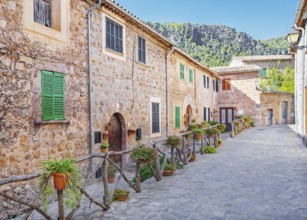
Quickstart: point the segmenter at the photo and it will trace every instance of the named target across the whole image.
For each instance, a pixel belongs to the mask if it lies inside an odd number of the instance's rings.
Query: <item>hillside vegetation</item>
[[[154,23],[148,22],[147,24],[173,42],[181,49],[206,66],[210,67],[227,66],[230,61],[232,56],[255,55],[263,55],[287,54],[287,42],[285,37],[281,37],[262,41],[253,39],[252,37],[245,33],[236,31],[236,29],[222,25],[203,25],[187,23],[181,24],[173,23]]]

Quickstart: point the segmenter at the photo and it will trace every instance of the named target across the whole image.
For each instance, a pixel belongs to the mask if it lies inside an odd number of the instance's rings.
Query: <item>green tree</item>
[[[289,92],[293,94],[294,94],[294,78],[295,76],[294,69],[290,67],[286,67],[282,76],[283,78],[283,82],[280,88],[279,89],[280,91]]]

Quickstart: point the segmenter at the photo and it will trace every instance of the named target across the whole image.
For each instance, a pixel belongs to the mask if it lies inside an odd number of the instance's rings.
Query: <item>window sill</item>
[[[157,133],[151,133],[150,137],[153,138],[157,137],[161,137],[161,132]]]
[[[140,61],[136,61],[137,65],[138,63],[139,65],[147,68],[149,66],[147,64]]]
[[[119,56],[123,56],[122,57],[124,56],[124,53],[118,52],[114,50],[110,49],[112,48],[107,48],[106,46],[105,50],[111,53],[113,53]]]
[[[34,120],[34,125],[41,125],[56,124],[68,124],[68,125],[70,124],[70,120],[52,120],[46,121],[38,120]]]

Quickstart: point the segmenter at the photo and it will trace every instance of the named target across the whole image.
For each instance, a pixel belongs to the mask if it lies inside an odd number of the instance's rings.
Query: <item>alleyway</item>
[[[275,126],[271,127],[253,128],[243,132],[234,139],[228,138],[219,150],[218,154],[199,157],[196,163],[190,164],[172,178],[164,178],[159,184],[153,181],[143,184],[142,193],[138,194],[132,194],[129,201],[125,203],[115,203],[109,211],[105,214],[103,219],[141,219],[228,219],[267,219],[271,220],[292,219],[307,219],[307,149],[301,144],[301,140],[297,138],[294,132],[287,126]]]
[[[111,209],[104,213],[93,204],[89,210],[89,201],[83,198],[82,205],[73,219],[78,220],[87,219],[91,220],[108,219],[150,220],[159,219],[163,220],[192,219],[202,220],[213,219],[233,220],[262,219],[274,220],[307,219],[307,149],[302,145],[301,141],[288,126],[274,126],[270,127],[252,128],[241,133],[234,139],[229,138],[225,140],[222,146],[215,155],[198,156],[197,161],[188,165],[182,170],[178,170],[174,177],[166,177],[160,182],[151,179],[142,184],[142,192],[138,194],[131,192],[128,202],[113,202]],[[101,195],[102,191],[101,185],[97,185],[90,188],[91,193]]]

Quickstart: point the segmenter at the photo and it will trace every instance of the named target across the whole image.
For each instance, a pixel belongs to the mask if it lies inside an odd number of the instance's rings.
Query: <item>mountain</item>
[[[173,23],[159,23],[147,22],[148,25],[176,44],[181,49],[206,66],[210,67],[227,66],[230,61],[232,56],[257,55],[268,55],[287,54],[287,42],[285,37],[276,38],[262,41],[253,39],[252,37],[245,33],[236,31],[236,29],[223,25],[203,25],[187,23],[180,24],[172,22]]]

